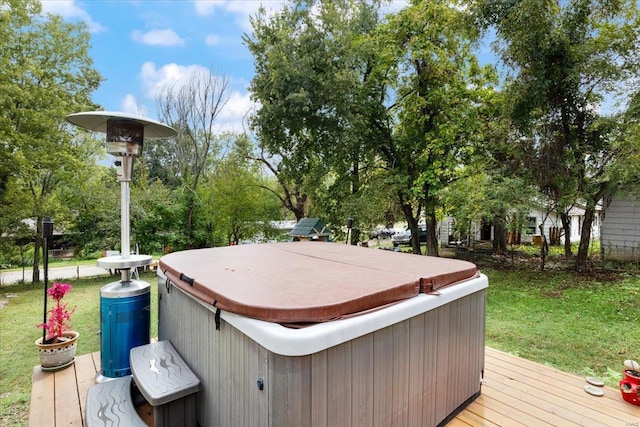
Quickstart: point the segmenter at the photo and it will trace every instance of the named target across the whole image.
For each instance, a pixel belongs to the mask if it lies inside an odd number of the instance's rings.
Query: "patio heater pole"
[[[116,162],[120,162],[122,170],[126,171],[119,176],[121,183],[121,260],[128,260],[130,257],[130,186],[133,157],[132,156],[124,157],[120,157]],[[121,278],[123,283],[128,283],[131,279],[131,269],[125,269],[127,268],[121,270]]]
[[[43,323],[47,323],[47,301],[48,279],[48,268],[49,248],[49,244],[50,240],[53,235],[53,222],[49,216],[46,216],[42,222],[42,235],[44,242],[44,302]],[[43,333],[42,342],[44,345],[46,338],[46,330],[47,329],[43,328]]]

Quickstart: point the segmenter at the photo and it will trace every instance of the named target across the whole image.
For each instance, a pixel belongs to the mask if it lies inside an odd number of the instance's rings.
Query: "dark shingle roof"
[[[328,236],[330,233],[326,225],[321,219],[317,218],[302,218],[296,225],[289,233],[289,235],[294,236],[302,237],[321,236]]]

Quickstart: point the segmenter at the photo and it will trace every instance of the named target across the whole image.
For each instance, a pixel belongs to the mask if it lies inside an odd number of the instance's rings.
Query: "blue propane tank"
[[[129,353],[132,348],[150,343],[150,283],[138,280],[132,280],[128,282],[115,282],[103,286],[100,291],[100,317],[101,321],[100,330],[100,343],[102,375],[111,378],[122,377],[131,374],[129,357]]]

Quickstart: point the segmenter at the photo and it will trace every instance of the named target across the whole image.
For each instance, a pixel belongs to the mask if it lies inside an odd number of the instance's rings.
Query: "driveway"
[[[100,276],[109,277],[109,271],[103,268],[93,265],[81,265],[79,266],[74,266],[54,268],[49,268],[48,278],[49,282],[59,281],[65,279],[76,279],[80,277],[91,277]],[[6,272],[0,271],[0,285],[8,285],[23,281],[27,283],[32,283],[32,272],[31,268],[24,269],[24,278],[23,275],[23,271],[8,271]],[[44,280],[44,272],[41,268],[40,273],[40,279]]]

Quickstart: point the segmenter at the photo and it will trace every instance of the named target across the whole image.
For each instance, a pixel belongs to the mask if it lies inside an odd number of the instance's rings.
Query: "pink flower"
[[[38,325],[46,330],[48,335],[47,341],[56,339],[62,337],[64,332],[70,330],[71,326],[71,316],[75,311],[76,307],[70,310],[68,308],[68,304],[61,301],[64,296],[71,290],[71,285],[62,283],[54,283],[52,287],[47,290],[47,294],[53,298],[56,302],[55,306],[49,310],[49,319],[46,323],[42,323]]]
[[[47,290],[47,294],[52,297],[56,301],[61,300],[71,289],[71,285],[63,283],[54,283],[52,287]]]

